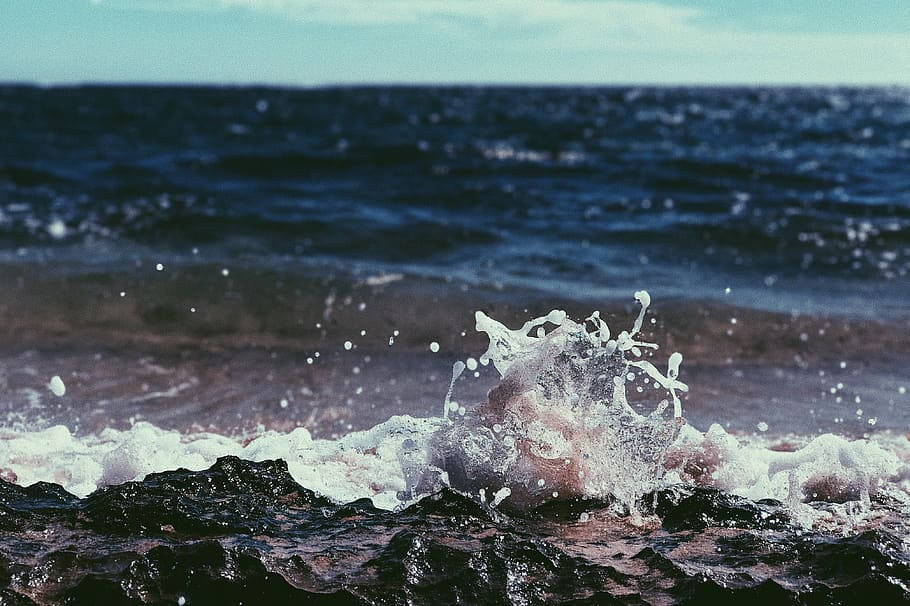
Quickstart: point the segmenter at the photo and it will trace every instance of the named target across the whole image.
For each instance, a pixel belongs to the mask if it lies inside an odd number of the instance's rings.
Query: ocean
[[[754,603],[833,604],[910,602],[910,90],[905,88],[389,87],[282,88],[0,85],[0,604],[111,603],[591,604]]]

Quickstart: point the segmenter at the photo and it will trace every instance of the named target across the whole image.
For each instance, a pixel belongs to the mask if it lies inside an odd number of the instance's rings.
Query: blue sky
[[[347,83],[568,83],[591,84],[640,83],[887,83],[910,84],[910,3],[906,0],[689,0],[580,0],[4,0],[0,12],[0,81],[55,83],[90,82],[172,82],[304,85]]]

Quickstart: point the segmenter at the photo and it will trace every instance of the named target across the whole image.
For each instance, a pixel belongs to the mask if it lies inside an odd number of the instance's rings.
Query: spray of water
[[[432,464],[447,473],[450,485],[474,494],[481,490],[492,494],[506,487],[511,505],[526,506],[549,500],[583,495],[615,498],[626,507],[633,507],[639,497],[657,487],[663,478],[663,459],[683,423],[678,391],[685,392],[689,388],[677,378],[681,355],[672,354],[666,376],[642,356],[658,346],[638,339],[650,298],[647,292],[640,291],[634,296],[642,306],[631,331],[623,331],[614,339],[597,311],[582,324],[570,320],[560,309],[528,321],[514,331],[478,310],[475,327],[489,337],[489,348],[480,358],[481,365],[492,363],[501,376],[501,381],[470,414],[444,427],[430,443]],[[642,416],[629,404],[625,388],[638,369],[665,388],[675,404],[673,418],[663,416],[669,403],[664,399],[654,403],[652,413]]]
[[[814,501],[841,504],[838,515],[855,521],[858,511],[869,511],[878,497],[910,507],[910,469],[892,450],[867,440],[852,441],[826,433],[793,452],[777,452],[756,445],[748,446],[716,424],[703,433],[684,422],[680,395],[689,389],[679,378],[681,354],[669,354],[665,374],[651,360],[659,357],[658,345],[644,341],[640,333],[651,298],[645,290],[634,293],[641,307],[631,329],[614,336],[597,311],[578,324],[558,309],[512,330],[481,312],[476,313],[476,328],[488,336],[490,344],[479,363],[494,366],[502,378],[484,401],[469,409],[452,401],[455,383],[465,368],[477,367],[474,357],[456,364],[441,416],[429,418],[396,416],[368,430],[350,433],[337,440],[313,440],[305,427],[286,434],[269,431],[243,443],[212,433],[183,434],[140,422],[125,432],[108,429],[97,435],[76,437],[61,425],[37,432],[5,430],[0,433],[0,476],[26,486],[38,481],[54,482],[82,497],[103,485],[141,479],[151,472],[180,468],[203,470],[221,456],[232,455],[251,460],[284,459],[293,477],[301,484],[341,503],[368,496],[379,507],[394,509],[448,485],[477,497],[489,506],[527,507],[549,500],[589,496],[613,500],[619,510],[634,512],[643,494],[675,484],[709,485],[753,499],[773,498],[789,504],[795,519],[817,525],[820,513],[805,504]],[[637,400],[630,405],[626,386],[636,384]]]

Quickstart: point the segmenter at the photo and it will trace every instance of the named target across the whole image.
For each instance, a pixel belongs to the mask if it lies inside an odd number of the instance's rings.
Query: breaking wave
[[[634,293],[641,309],[631,328],[613,335],[597,311],[579,324],[557,309],[512,331],[480,311],[476,315],[476,329],[487,334],[490,346],[481,356],[454,364],[452,385],[465,368],[492,364],[502,377],[483,402],[468,408],[454,400],[451,388],[439,417],[396,416],[368,430],[350,433],[336,440],[313,439],[303,426],[285,434],[269,430],[241,440],[212,433],[183,434],[140,421],[124,432],[109,428],[95,435],[75,436],[63,425],[35,432],[4,430],[0,435],[0,475],[23,486],[49,481],[82,498],[105,486],[141,480],[149,474],[173,469],[204,470],[220,457],[235,456],[249,461],[284,460],[296,482],[340,504],[368,497],[376,507],[389,510],[403,507],[444,488],[455,489],[487,506],[523,509],[579,498],[610,500],[617,513],[637,516],[645,508],[642,497],[672,486],[711,487],[755,501],[773,499],[783,502],[800,523],[843,525],[873,515],[877,502],[905,510],[910,504],[910,470],[898,440],[852,440],[831,434],[773,449],[735,437],[716,424],[703,433],[685,422],[679,394],[689,389],[679,378],[682,355],[673,352],[661,363],[657,344],[638,340],[650,301],[647,291]]]

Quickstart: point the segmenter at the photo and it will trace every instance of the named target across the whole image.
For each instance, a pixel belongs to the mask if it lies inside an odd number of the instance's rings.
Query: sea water
[[[0,597],[17,603],[179,602],[524,603],[621,600],[654,603],[734,600],[838,603],[907,601],[910,317],[906,314],[909,222],[905,166],[910,159],[910,98],[904,89],[637,89],[360,88],[310,90],[107,87],[1,87],[0,246]]]

